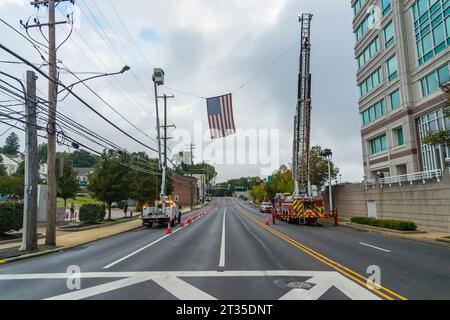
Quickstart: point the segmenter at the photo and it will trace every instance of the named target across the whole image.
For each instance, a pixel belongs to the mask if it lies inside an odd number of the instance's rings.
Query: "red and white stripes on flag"
[[[232,94],[228,94],[218,97],[208,98],[207,101],[208,121],[212,139],[222,138],[236,133],[235,125],[234,120],[232,100]]]

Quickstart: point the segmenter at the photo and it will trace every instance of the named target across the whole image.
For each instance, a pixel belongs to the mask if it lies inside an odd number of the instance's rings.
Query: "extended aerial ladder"
[[[310,176],[310,156],[311,134],[311,112],[312,108],[311,99],[311,40],[311,23],[313,15],[308,12],[299,16],[299,21],[301,25],[300,57],[299,61],[298,92],[296,111],[294,117],[293,161],[292,167],[294,182],[294,195],[278,194],[275,198],[275,209],[273,215],[274,223],[277,218],[288,222],[311,223],[316,224],[319,220],[327,218],[334,218],[337,225],[337,211],[333,208],[330,209],[330,213],[326,213],[323,198],[313,195]]]

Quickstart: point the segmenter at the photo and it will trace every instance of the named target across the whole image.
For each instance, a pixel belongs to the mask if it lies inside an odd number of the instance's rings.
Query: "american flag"
[[[208,120],[212,139],[222,138],[230,135],[235,134],[235,128],[233,112],[232,101],[232,94],[228,94],[222,96],[210,98],[207,99],[207,104]]]

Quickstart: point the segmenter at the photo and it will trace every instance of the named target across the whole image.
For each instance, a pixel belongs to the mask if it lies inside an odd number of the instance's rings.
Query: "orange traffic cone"
[[[169,225],[167,229],[167,234],[172,234],[172,229],[170,225]]]
[[[183,228],[185,226],[183,221],[181,221],[180,226],[180,228]]]
[[[266,219],[265,224],[268,225],[270,224],[269,219],[267,216]]]

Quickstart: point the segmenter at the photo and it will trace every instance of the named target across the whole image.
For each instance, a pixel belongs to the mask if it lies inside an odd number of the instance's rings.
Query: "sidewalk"
[[[135,229],[139,228],[143,225],[141,219],[134,220],[109,226],[88,230],[76,232],[60,232],[56,237],[57,247],[49,248],[45,246],[45,239],[38,239],[39,250],[37,252],[24,254],[18,251],[20,246],[20,242],[11,243],[0,245],[0,264],[24,259],[50,253],[69,249],[74,247],[92,242]]]

